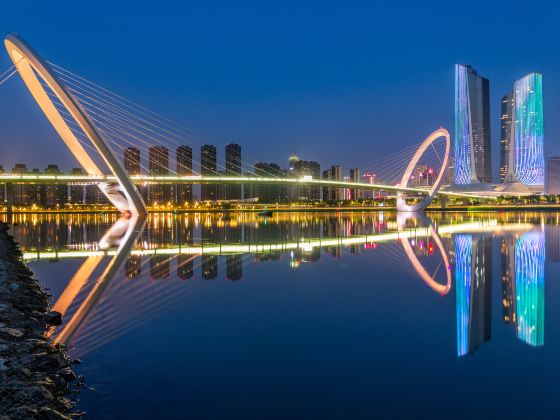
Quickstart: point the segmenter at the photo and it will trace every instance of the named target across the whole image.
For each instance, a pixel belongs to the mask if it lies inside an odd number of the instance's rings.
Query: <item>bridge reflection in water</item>
[[[491,338],[492,247],[498,237],[501,241],[502,301],[505,322],[514,326],[519,339],[532,346],[544,345],[544,233],[541,214],[471,216],[463,214],[434,214],[431,219],[399,216],[399,221],[390,213],[342,214],[280,214],[264,220],[248,213],[233,214],[154,215],[147,221],[143,219],[118,219],[112,216],[22,216],[14,229],[27,260],[60,261],[69,257],[84,260],[54,304],[54,309],[64,313],[65,324],[54,334],[55,341],[73,343],[81,355],[161,314],[163,301],[168,308],[186,301],[196,295],[200,282],[158,281],[172,277],[172,266],[179,280],[194,279],[198,273],[205,280],[217,279],[219,267],[225,261],[225,277],[233,281],[242,279],[244,263],[286,260],[293,268],[320,260],[323,252],[337,258],[343,252],[370,254],[423,280],[428,287],[445,297],[455,288],[458,356],[470,355]],[[151,282],[140,281],[148,272]]]

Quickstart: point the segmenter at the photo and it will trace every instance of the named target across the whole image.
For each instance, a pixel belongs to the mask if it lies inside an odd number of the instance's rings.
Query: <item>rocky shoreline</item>
[[[46,334],[49,329],[60,322],[60,314],[49,312],[50,295],[42,289],[32,272],[21,260],[21,250],[8,231],[8,225],[0,222],[0,420],[14,418],[59,419],[82,417],[81,413],[71,413],[74,406],[75,396],[83,384],[83,378],[76,378],[72,366],[80,361],[68,357],[65,346],[53,344]]]

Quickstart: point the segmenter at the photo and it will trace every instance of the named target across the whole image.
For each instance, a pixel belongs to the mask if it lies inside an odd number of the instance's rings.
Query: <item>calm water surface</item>
[[[78,368],[90,388],[81,393],[79,406],[93,418],[355,418],[431,416],[441,418],[494,417],[555,417],[559,404],[557,385],[560,374],[560,289],[559,282],[560,240],[559,213],[450,213],[404,216],[387,213],[285,213],[264,219],[252,214],[151,215],[147,221],[123,221],[112,215],[21,215],[14,231],[35,274],[52,293],[54,307],[64,313],[64,323],[56,332],[55,339],[72,345],[74,354],[84,361]]]

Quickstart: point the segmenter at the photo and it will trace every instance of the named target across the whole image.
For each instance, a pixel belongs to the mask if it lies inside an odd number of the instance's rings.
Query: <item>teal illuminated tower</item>
[[[509,148],[509,154],[508,173],[505,178],[505,182],[519,182],[531,186],[544,186],[544,133],[543,110],[543,98],[542,75],[538,73],[531,73],[515,82],[513,96],[511,135],[511,144]]]

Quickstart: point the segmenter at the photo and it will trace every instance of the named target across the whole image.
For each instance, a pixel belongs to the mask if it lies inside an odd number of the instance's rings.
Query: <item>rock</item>
[[[70,420],[70,418],[66,416],[55,410],[48,407],[42,407],[39,411],[40,418],[42,418],[50,420]]]
[[[60,312],[54,311],[49,312],[44,314],[44,318],[45,322],[49,325],[56,326],[60,325],[62,322],[62,316]]]
[[[14,328],[0,328],[0,335],[5,337],[8,338],[19,338],[23,336],[24,334],[22,331]]]
[[[65,381],[70,382],[74,381],[76,378],[76,376],[72,369],[71,369],[67,367],[67,368],[62,369],[59,373],[62,378],[64,378]]]

